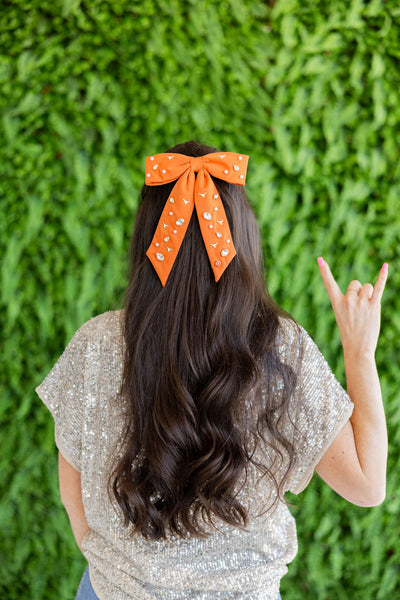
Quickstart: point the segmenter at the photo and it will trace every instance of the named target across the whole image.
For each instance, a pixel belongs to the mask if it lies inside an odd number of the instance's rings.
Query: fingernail
[[[387,272],[388,270],[388,263],[384,263],[381,270],[384,272]]]
[[[318,257],[317,262],[318,260],[318,264],[320,267],[324,265],[325,263],[324,259],[322,257]]]

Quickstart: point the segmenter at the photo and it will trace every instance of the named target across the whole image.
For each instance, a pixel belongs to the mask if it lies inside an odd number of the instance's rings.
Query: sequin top
[[[185,540],[170,535],[168,540],[150,541],[138,536],[131,540],[116,507],[108,499],[105,482],[108,466],[114,455],[120,451],[119,438],[123,427],[125,407],[114,399],[121,380],[123,339],[121,327],[123,311],[110,311],[92,318],[79,328],[52,369],[35,391],[51,412],[55,423],[55,442],[60,452],[81,474],[82,498],[89,529],[82,541],[82,551],[88,562],[91,584],[101,600],[276,600],[281,579],[297,552],[295,520],[282,501],[272,513],[260,514],[274,494],[272,484],[250,465],[247,479],[237,497],[249,512],[249,523],[245,531],[215,519],[218,530],[208,528],[212,535],[207,539],[191,537]],[[296,388],[291,400],[295,426],[287,420],[285,432],[295,445],[295,463],[285,489],[297,494],[307,486],[317,463],[352,413],[353,403],[334,375],[315,343],[303,328],[296,330],[290,320],[281,318],[278,336],[280,358],[287,364],[296,365],[300,350],[304,350],[304,357],[298,370]],[[251,406],[252,393],[265,395],[266,385],[250,391],[244,404]],[[271,459],[265,444],[259,447],[257,459],[267,461]]]

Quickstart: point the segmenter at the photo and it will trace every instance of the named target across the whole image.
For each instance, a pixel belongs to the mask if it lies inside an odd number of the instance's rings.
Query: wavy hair
[[[284,485],[294,460],[294,448],[279,430],[280,417],[288,407],[295,384],[295,371],[279,360],[276,344],[280,316],[295,320],[271,298],[267,288],[258,224],[243,187],[212,177],[224,206],[237,254],[216,284],[194,210],[180,250],[164,288],[146,254],[166,201],[175,183],[157,186],[143,186],[130,246],[130,276],[123,303],[124,358],[120,396],[124,398],[128,407],[122,439],[125,451],[114,461],[107,488],[110,499],[118,504],[124,514],[124,527],[133,524],[131,535],[141,534],[146,539],[166,539],[169,532],[183,538],[189,535],[206,538],[205,522],[214,526],[213,517],[217,517],[233,526],[246,527],[249,514],[237,498],[237,483],[251,462],[270,479],[277,492],[275,500],[283,499]],[[277,374],[284,383],[282,392],[260,400],[252,450],[239,419],[247,392],[261,380],[262,369],[270,382]],[[278,479],[272,466],[261,464],[254,459],[255,447],[263,439],[283,465],[284,453],[287,467],[283,476]],[[190,156],[199,156],[219,150],[193,141],[165,150]]]

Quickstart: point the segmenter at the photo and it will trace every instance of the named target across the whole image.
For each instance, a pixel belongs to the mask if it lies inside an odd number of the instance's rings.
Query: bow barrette
[[[211,176],[239,185],[245,185],[248,156],[230,152],[212,153],[197,157],[191,157],[171,152],[154,155],[146,158],[146,185],[162,185],[178,179],[166,202],[152,241],[146,253],[164,286],[177,256],[195,206],[203,239],[214,275],[216,283],[236,254],[224,208]]]

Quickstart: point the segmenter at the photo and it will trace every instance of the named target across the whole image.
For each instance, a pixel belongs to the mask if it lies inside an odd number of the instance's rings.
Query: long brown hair
[[[147,539],[166,539],[168,530],[181,537],[189,535],[208,537],[199,516],[211,524],[213,515],[234,526],[245,527],[248,522],[248,513],[236,497],[235,485],[251,461],[270,478],[280,500],[294,457],[293,445],[281,433],[276,415],[287,409],[295,383],[295,371],[279,360],[276,345],[279,316],[295,320],[275,302],[268,293],[258,225],[243,187],[212,178],[223,202],[237,254],[216,284],[203,242],[195,209],[176,260],[164,288],[146,254],[165,203],[175,183],[157,186],[143,186],[130,247],[130,277],[124,300],[124,362],[120,394],[127,400],[128,409],[123,437],[124,449],[108,479],[108,494],[122,509],[125,527],[133,523],[132,536],[139,533]],[[276,398],[272,394],[260,403],[256,430],[277,456],[286,451],[288,465],[284,477],[277,480],[271,467],[254,462],[243,428],[235,425],[246,394],[261,378],[262,370],[271,376],[279,374],[284,383],[283,390]],[[219,150],[193,141],[165,150],[190,156],[199,156]],[[262,437],[266,427],[268,432],[268,441]]]

